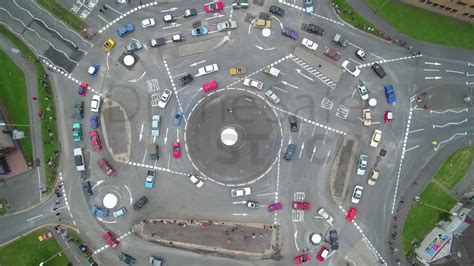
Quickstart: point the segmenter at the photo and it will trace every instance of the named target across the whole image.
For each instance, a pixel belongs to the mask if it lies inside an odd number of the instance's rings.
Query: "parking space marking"
[[[350,111],[348,108],[343,105],[339,105],[339,107],[338,107],[336,112],[336,116],[343,119],[346,119]]]
[[[158,104],[160,96],[157,94],[152,94],[151,97],[151,106],[154,107],[158,106]]]
[[[271,87],[279,90],[283,92],[287,93],[289,92],[276,86],[272,85]]]
[[[321,81],[326,85],[332,89],[333,89],[337,86],[336,82],[327,77],[322,73],[318,71],[318,70],[304,62],[302,59],[291,54],[291,59],[297,64],[310,73]],[[299,73],[303,75],[305,74]],[[297,71],[299,74],[298,70]]]
[[[150,93],[152,93],[160,90],[160,88],[159,84],[158,79],[151,79],[146,81],[149,94]]]
[[[324,97],[321,102],[321,107],[328,110],[332,110],[333,104],[333,102],[328,99],[329,98]]]
[[[369,54],[374,55],[372,56],[376,57],[381,60],[385,60],[385,59],[381,57],[376,55],[377,54],[371,53]]]

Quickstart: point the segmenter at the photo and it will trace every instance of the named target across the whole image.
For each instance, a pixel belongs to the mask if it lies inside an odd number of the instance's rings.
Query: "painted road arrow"
[[[430,65],[434,65],[438,66],[442,64],[441,63],[435,62],[424,62],[425,64]]]
[[[195,66],[202,63],[206,62],[206,60],[204,60],[197,62],[193,63],[189,66],[192,66],[190,67]]]
[[[161,13],[173,11],[177,10],[179,8],[174,7],[166,10],[161,10]]]
[[[432,79],[437,80],[443,78],[441,77],[435,76],[437,77],[425,77],[426,80],[431,80]]]
[[[281,81],[281,83],[287,86],[288,86],[298,89],[298,87],[289,83],[285,81]]]

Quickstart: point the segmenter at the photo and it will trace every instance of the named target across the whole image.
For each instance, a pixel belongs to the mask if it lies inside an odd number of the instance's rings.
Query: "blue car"
[[[108,213],[108,209],[98,207],[97,205],[93,205],[90,210],[91,214],[92,214],[97,217],[107,217]]]
[[[394,89],[392,85],[385,85],[384,88],[386,99],[389,104],[395,103],[396,99]]]
[[[174,120],[173,118],[173,122],[174,126],[179,126],[181,124],[183,117],[183,112],[179,111],[175,114]]]
[[[94,64],[91,64],[88,70],[88,74],[94,77],[96,76],[100,68],[100,65],[96,63],[92,63]]]
[[[191,31],[193,32],[191,32],[193,37],[202,36],[207,35],[208,33],[208,29],[206,27],[202,26],[201,26],[197,28],[195,28]]]
[[[97,129],[99,126],[99,119],[97,115],[92,115],[90,118],[90,125],[92,129]]]
[[[117,30],[118,35],[121,37],[123,37],[134,31],[135,28],[134,25],[129,23],[122,26]]]
[[[281,34],[295,40],[299,38],[299,35],[297,31],[296,33],[296,31],[286,27],[284,27],[281,33],[283,33]]]

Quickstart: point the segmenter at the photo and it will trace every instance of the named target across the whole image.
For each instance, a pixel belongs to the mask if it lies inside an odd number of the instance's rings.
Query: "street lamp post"
[[[452,214],[451,212],[440,208],[420,201],[420,197],[419,196],[415,196],[415,201],[418,203],[431,208],[441,211],[448,213],[454,216],[457,216],[458,214],[453,212]]]

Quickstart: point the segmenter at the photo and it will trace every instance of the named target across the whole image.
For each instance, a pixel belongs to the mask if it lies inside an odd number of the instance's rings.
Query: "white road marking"
[[[142,161],[142,163],[143,165],[147,154],[147,149],[145,149]]]
[[[144,77],[147,72],[146,71],[142,73],[140,77],[136,79],[128,80],[128,82],[130,82],[134,83],[140,80]]]
[[[329,158],[330,154],[331,151],[329,149],[328,151],[324,165],[325,166],[326,166]]]
[[[276,48],[274,47],[266,48],[260,47],[262,46],[255,45],[256,48],[260,50],[268,51],[273,50]]]
[[[282,84],[292,87],[296,89],[298,89],[298,87],[289,83],[286,81],[281,81]]]
[[[173,23],[172,22],[170,26],[162,27],[163,31],[164,30],[176,27],[180,27],[181,25],[182,24]]]
[[[30,218],[26,220],[28,222],[34,220],[43,216],[43,214],[39,214],[41,215],[38,215],[34,217]]]
[[[440,141],[436,147],[434,147],[435,152],[438,148],[439,148],[441,144],[448,142],[452,140],[457,136],[466,136],[467,134],[467,132],[463,132],[465,133],[457,133],[450,137],[449,139],[441,141],[441,143]]]
[[[177,10],[179,8],[173,7],[172,8],[165,10],[161,10],[161,13],[169,12]]]
[[[301,70],[297,68],[296,71],[297,73],[311,81],[314,81],[312,78],[302,73],[301,74]]]
[[[435,62],[426,62],[425,60],[424,64],[430,65],[434,65],[438,66],[442,64],[441,63]]]
[[[434,80],[432,79],[436,80],[440,79],[443,77],[436,76],[434,77],[425,77],[426,80]]]
[[[361,50],[364,50],[362,48],[350,42],[348,42],[349,44]]]
[[[223,14],[219,14],[217,13],[212,17],[205,18],[205,20],[209,20],[221,17],[225,16]]]
[[[274,195],[278,193],[276,192],[269,192],[271,193],[260,194],[256,196],[258,197],[270,195]]]
[[[179,93],[183,90],[191,86],[189,84],[176,91],[176,93]]]
[[[298,231],[296,231],[294,235],[294,240],[296,249],[299,253],[300,250],[297,244],[297,237]]]
[[[369,53],[375,57],[379,58],[377,59],[385,60],[385,59],[381,57],[376,55],[377,54],[371,53]]]
[[[164,140],[164,144],[166,145],[167,141],[168,137],[167,139],[168,133],[168,129],[169,129],[167,126]]]
[[[408,134],[417,132],[422,131],[425,129],[423,128],[415,130],[412,131],[409,131]]]
[[[170,166],[170,162],[171,154],[169,154],[168,159],[168,165],[167,167],[169,170]]]
[[[143,135],[144,124],[142,123],[140,132],[139,137],[139,142],[141,142]]]
[[[464,72],[452,70],[446,70],[446,72],[450,73],[463,74],[464,76]]]
[[[246,201],[241,201],[237,202],[233,202],[233,204],[245,204],[248,202]]]
[[[353,94],[352,92],[351,98],[353,98],[355,94],[355,93],[357,90],[358,89],[354,89]]]
[[[97,182],[94,186],[93,185],[91,189],[94,190],[94,188],[98,186],[102,183],[104,182],[104,180],[101,180],[97,181]]]
[[[434,72],[441,71],[438,69],[423,69],[425,71],[429,71]]]
[[[248,216],[248,214],[246,213],[234,213],[231,215],[238,216]]]
[[[120,12],[115,9],[109,5],[105,4],[106,7],[109,8],[117,13],[121,15],[122,15],[124,14]]]
[[[111,23],[104,18],[104,17],[99,14],[96,15],[106,23],[108,24]]]
[[[285,90],[280,88],[273,85],[271,87],[279,90],[283,92],[287,93],[289,92]]]
[[[310,161],[312,161],[316,151],[317,148],[316,144],[313,149]]]
[[[433,125],[433,128],[443,128],[449,125],[458,125],[460,124],[465,123],[469,120],[467,118],[459,122],[450,122],[443,125]]]
[[[474,76],[474,74],[472,74],[466,73],[466,76],[471,77],[469,76]]]
[[[206,62],[206,60],[201,60],[203,61],[196,62],[191,64],[190,66],[192,67]]]
[[[430,110],[430,114],[431,113],[441,114],[449,112],[455,113],[468,112],[468,109],[466,108],[458,111],[450,109],[444,110],[445,111],[440,111]]]
[[[405,152],[406,152],[410,151],[419,147],[421,145],[417,145],[413,147],[405,150]]]
[[[357,66],[359,63],[359,62],[349,57],[348,59],[351,61],[353,61]]]
[[[130,206],[132,206],[133,200],[132,194],[128,186],[126,184],[125,187],[127,190],[129,194]]]
[[[300,149],[299,158],[301,158],[304,147],[304,142],[303,142]]]

